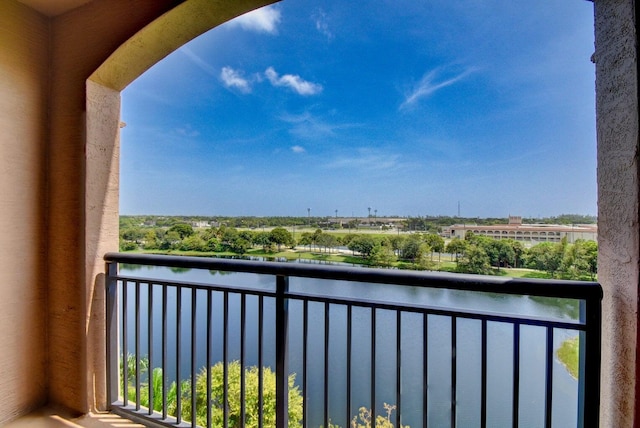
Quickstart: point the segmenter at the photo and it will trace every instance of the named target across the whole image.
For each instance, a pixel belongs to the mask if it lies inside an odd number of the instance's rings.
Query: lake
[[[450,309],[471,310],[563,320],[575,320],[578,316],[577,301],[414,287],[291,278],[290,291],[312,294],[359,298],[387,302],[419,304]],[[346,409],[347,343],[347,310],[345,305],[331,305],[329,313],[328,405],[331,422],[345,428],[361,406],[370,408],[371,368],[371,309],[355,307],[352,311],[351,384],[351,409]],[[488,321],[487,334],[487,427],[512,427],[513,343],[513,325]],[[456,323],[457,427],[480,427],[481,365],[481,321],[459,318]],[[450,426],[451,402],[451,317],[428,315],[427,375],[428,423],[435,427]],[[519,428],[544,426],[546,330],[538,327],[521,326]],[[414,427],[422,426],[423,399],[423,318],[421,314],[403,313],[401,319],[401,402],[402,424]],[[307,392],[308,426],[319,427],[323,424],[325,316],[324,303],[310,302],[308,310],[307,354],[308,358]],[[383,403],[396,404],[396,312],[376,310],[376,407],[378,415],[383,413]],[[275,277],[252,274],[121,265],[120,275],[180,281],[274,290]],[[182,380],[191,374],[191,290],[183,290],[178,311],[176,289],[170,289],[167,296],[168,316],[168,350],[176,350],[176,322],[179,313],[181,323],[180,370]],[[553,371],[553,427],[576,427],[578,384],[555,357]],[[296,373],[296,384],[302,388],[303,311],[301,301],[290,300],[289,327],[290,373]],[[247,365],[258,365],[258,297],[248,295],[246,302],[245,360]],[[206,365],[206,290],[196,292],[195,362],[197,371]],[[275,340],[274,299],[265,297],[263,316],[263,365],[275,368]],[[232,292],[229,296],[229,317],[228,360],[240,360],[240,331],[240,295]],[[223,360],[223,293],[212,294],[212,363]],[[152,293],[154,311],[151,367],[160,366],[162,289],[154,285]],[[128,283],[128,352],[134,349],[134,284]],[[565,339],[576,336],[577,332],[555,329],[554,334],[554,352]],[[167,372],[169,379],[176,379],[176,351],[169,351]],[[140,354],[148,355],[147,334],[142,333]],[[148,306],[148,294],[145,287],[140,297],[140,308]],[[141,331],[146,332],[149,326],[145,315],[141,315]]]

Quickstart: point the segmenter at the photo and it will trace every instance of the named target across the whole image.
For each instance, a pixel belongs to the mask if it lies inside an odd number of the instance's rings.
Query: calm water
[[[446,308],[467,309],[559,319],[577,319],[577,303],[571,301],[408,287],[291,278],[289,290],[322,295],[351,296],[373,300],[417,303]],[[347,311],[345,306],[331,305],[329,320],[329,414],[332,422],[346,428],[360,406],[370,407],[371,367],[371,310],[354,307],[352,315],[351,409],[346,409],[347,337]],[[449,426],[451,409],[451,317],[429,315],[428,320],[427,374],[429,381],[427,392],[429,425],[435,427]],[[488,325],[488,427],[512,427],[513,326],[491,321]],[[480,427],[481,322],[473,320],[457,319],[457,427]],[[523,326],[521,330],[519,427],[544,427],[545,364],[546,332],[540,328]],[[421,315],[403,314],[401,320],[401,390],[402,424],[414,427],[422,426],[423,392],[423,320]],[[324,341],[325,333],[324,304],[309,303],[307,403],[310,427],[323,425],[324,367]],[[383,403],[396,404],[396,312],[377,310],[376,315],[376,406],[378,414],[382,413]],[[267,289],[274,289],[275,277],[249,274],[134,266],[122,266],[121,275]],[[553,372],[553,427],[576,427],[578,383],[555,358]],[[181,314],[181,380],[190,376],[191,291],[182,291],[182,303],[178,311],[176,290],[168,292],[168,350],[176,349],[176,314]],[[296,374],[296,382],[301,388],[304,381],[302,375],[303,312],[301,302],[290,301],[290,371]],[[249,295],[246,302],[246,361],[248,365],[258,365],[258,298]],[[196,366],[198,371],[206,365],[206,291],[196,293]],[[265,299],[263,323],[263,365],[275,368],[273,299]],[[212,362],[222,361],[223,315],[223,299],[221,294],[213,293],[213,327]],[[162,293],[159,286],[153,286],[153,337],[151,366],[160,366]],[[238,294],[229,294],[229,332],[240,332],[240,299]],[[129,353],[134,349],[134,287],[129,284]],[[240,359],[240,334],[229,334],[229,360]],[[565,339],[577,335],[574,331],[554,330],[554,352]],[[176,378],[176,353],[170,353],[167,371],[170,379]],[[143,333],[141,354],[148,355],[147,334]],[[141,318],[141,331],[146,332],[149,325],[144,314]],[[148,294],[144,289],[140,304],[147,307]]]

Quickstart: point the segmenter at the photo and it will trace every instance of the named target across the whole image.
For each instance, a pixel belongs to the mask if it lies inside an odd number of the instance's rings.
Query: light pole
[[[308,227],[310,227],[310,208],[307,208],[308,214]]]

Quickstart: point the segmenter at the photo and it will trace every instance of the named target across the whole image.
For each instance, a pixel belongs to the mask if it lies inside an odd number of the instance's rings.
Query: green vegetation
[[[207,426],[207,379],[210,372],[211,384],[211,405],[210,409],[211,425],[217,427],[224,425],[224,409],[226,404],[228,423],[229,428],[256,428],[260,426],[259,387],[260,371],[257,366],[244,367],[244,401],[241,402],[241,366],[238,360],[227,363],[227,399],[225,403],[225,365],[220,361],[210,368],[209,372],[204,368],[196,375],[195,386],[196,403],[195,418],[197,426]],[[140,394],[140,405],[149,409],[150,403],[149,396],[153,396],[152,408],[156,411],[162,412],[163,398],[163,373],[161,368],[153,368],[151,378],[151,387],[148,382],[149,360],[144,356],[138,361],[141,381]],[[176,417],[178,402],[177,398],[180,394],[181,413],[183,421],[193,421],[192,395],[191,379],[181,381],[179,389],[175,381],[167,387],[167,414]],[[263,367],[262,372],[262,426],[268,427],[275,426],[276,418],[276,375],[269,367]],[[299,387],[295,385],[295,374],[291,374],[288,379],[288,428],[301,427],[303,418],[303,397]],[[126,360],[128,379],[127,397],[130,402],[136,402],[136,356],[129,353]],[[354,416],[350,424],[350,428],[370,428],[372,419],[371,410],[361,406],[358,415]],[[385,416],[377,415],[375,422],[376,426],[382,428],[395,428],[390,418],[397,406],[384,403]],[[241,426],[241,415],[244,407],[245,421]],[[341,428],[330,422],[328,428]],[[121,378],[124,371],[121,360]],[[411,428],[402,424],[400,428]]]
[[[350,425],[351,428],[371,428],[373,416],[371,410],[360,406],[358,415],[354,416]],[[395,428],[394,424],[391,420],[391,415],[397,406],[384,403],[383,406],[385,411],[385,415],[377,415],[375,419],[375,426],[381,428]],[[330,422],[328,428],[341,428],[341,427]],[[411,428],[407,425],[400,425],[400,428]]]
[[[244,368],[245,384],[245,402],[240,402],[241,368],[239,361],[232,361],[227,364],[227,399],[226,404],[229,428],[241,428],[240,420],[243,405],[245,413],[244,427],[255,428],[259,426],[259,382],[260,370],[254,366]],[[211,426],[223,426],[225,405],[224,396],[224,381],[225,365],[220,362],[211,367]],[[167,412],[171,417],[177,415],[177,397],[180,393],[181,414],[184,421],[191,421],[193,416],[191,390],[191,379],[181,381],[179,389],[174,381],[167,389]],[[263,426],[275,426],[276,378],[275,373],[268,367],[263,367],[262,372],[263,391],[262,420]],[[295,373],[288,377],[289,428],[301,427],[303,415],[303,398],[300,390],[295,384]],[[207,371],[204,367],[196,377],[195,383],[196,406],[195,415],[196,425],[207,426]],[[162,368],[154,368],[152,372],[151,386],[153,394],[153,410],[162,411]],[[136,402],[135,380],[135,355],[129,355],[127,359],[129,384],[128,393],[129,400]],[[149,408],[149,382],[141,382],[140,395],[140,405]],[[139,361],[141,378],[147,377],[149,364],[145,357]]]
[[[573,338],[565,340],[557,351],[556,355],[559,360],[566,368],[573,378],[578,379],[579,373],[579,337],[577,336]]]
[[[150,253],[219,257],[260,257],[269,260],[288,260],[305,259],[388,268],[427,270],[537,278],[550,278],[594,280],[597,273],[597,242],[579,240],[570,245],[566,240],[557,243],[545,242],[526,249],[521,242],[510,240],[497,240],[468,233],[464,239],[454,238],[446,244],[443,238],[434,232],[388,233],[378,229],[346,230],[308,228],[314,219],[277,217],[271,218],[234,218],[226,218],[230,224],[260,224],[261,230],[241,229],[217,222],[215,226],[198,227],[197,217],[122,217],[120,222],[120,250]],[[440,218],[407,218],[404,228],[416,226],[415,220],[435,222],[425,230],[434,230],[434,224],[456,219]],[[571,215],[566,215],[554,220],[588,222],[590,218]],[[286,224],[293,222],[294,226],[277,226],[267,230],[265,225]],[[443,252],[454,255],[455,262],[443,257]],[[485,219],[485,222],[496,221],[505,219]],[[336,227],[325,221],[324,226]]]

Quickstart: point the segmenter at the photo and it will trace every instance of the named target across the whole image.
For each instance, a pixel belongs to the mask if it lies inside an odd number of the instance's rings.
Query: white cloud
[[[200,136],[200,132],[192,128],[191,125],[188,124],[184,126],[185,127],[175,129],[176,134],[186,137],[190,137],[191,138]]]
[[[178,50],[182,53],[188,58],[199,68],[211,76],[215,76],[216,72],[215,68],[210,65],[185,45]]]
[[[322,9],[318,9],[312,17],[314,19],[316,28],[319,32],[325,36],[328,40],[332,40],[334,37],[334,35],[329,28],[329,25],[327,19],[326,13]]]
[[[290,133],[296,137],[308,140],[332,138],[337,136],[337,131],[344,129],[348,129],[361,126],[357,124],[343,123],[330,123],[308,112],[295,115],[289,114],[280,115],[279,119],[291,125]]]
[[[320,93],[323,89],[322,85],[315,83],[306,81],[297,75],[286,74],[281,76],[270,66],[265,72],[265,76],[273,86],[282,87],[288,87],[296,92],[300,95],[307,96],[314,95]]]
[[[303,153],[307,150],[305,150],[304,147],[297,145],[291,147],[292,152],[297,153]]]
[[[429,96],[441,89],[454,84],[463,79],[476,70],[473,68],[468,68],[468,69],[447,79],[438,81],[438,76],[442,73],[441,69],[435,69],[425,74],[420,81],[405,97],[405,99],[400,106],[400,110],[406,108],[416,103],[421,99]]]
[[[238,89],[241,93],[251,93],[251,86],[249,81],[243,77],[242,72],[235,70],[230,67],[223,67],[220,74],[220,78],[223,82],[226,87]]]
[[[325,167],[331,169],[335,169],[362,170],[371,172],[376,171],[380,172],[385,171],[394,170],[401,167],[400,158],[400,154],[390,153],[375,152],[369,149],[360,149],[356,154],[341,156],[326,164]]]
[[[239,26],[245,30],[275,34],[277,33],[277,26],[281,20],[281,14],[279,10],[272,6],[268,6],[247,13],[232,20],[227,24],[230,26]]]

